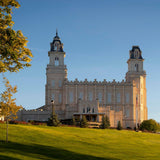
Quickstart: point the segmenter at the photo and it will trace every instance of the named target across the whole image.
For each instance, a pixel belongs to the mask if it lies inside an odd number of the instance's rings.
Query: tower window
[[[138,64],[135,64],[135,71],[138,72]]]
[[[55,57],[55,66],[59,66],[59,58],[57,57]]]

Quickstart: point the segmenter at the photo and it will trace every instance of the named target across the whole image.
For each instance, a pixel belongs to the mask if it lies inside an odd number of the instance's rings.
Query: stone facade
[[[59,119],[72,119],[73,116],[80,119],[84,114],[89,121],[95,121],[99,122],[102,120],[102,116],[106,115],[110,118],[111,127],[117,127],[117,122],[120,121],[124,128],[129,127],[133,128],[140,124],[144,120],[146,120],[148,115],[147,111],[146,96],[146,73],[143,69],[143,63],[142,52],[138,46],[133,46],[129,53],[128,66],[128,71],[126,74],[125,80],[117,83],[114,79],[112,82],[108,82],[104,79],[101,83],[95,79],[95,80],[91,82],[86,79],[83,81],[79,81],[76,79],[73,81],[69,81],[67,78],[67,68],[64,62],[65,53],[63,50],[63,46],[57,32],[53,40],[50,51],[48,53],[49,59],[49,63],[46,69],[46,84],[45,107],[51,110],[51,100],[54,100],[55,104],[55,110],[58,115]]]

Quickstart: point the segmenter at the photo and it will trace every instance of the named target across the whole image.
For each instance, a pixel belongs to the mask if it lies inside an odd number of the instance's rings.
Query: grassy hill
[[[38,126],[16,125],[9,125],[9,142],[8,144],[0,142],[0,159],[3,160],[27,160],[36,160],[40,159],[47,160],[135,160],[143,159],[146,160],[160,160],[160,135],[156,134],[144,133],[139,133],[131,131],[122,131],[107,129],[108,130],[94,129],[86,129],[71,127],[62,127],[54,128],[56,127]],[[5,124],[0,124],[0,140],[5,140],[5,134],[2,128]]]

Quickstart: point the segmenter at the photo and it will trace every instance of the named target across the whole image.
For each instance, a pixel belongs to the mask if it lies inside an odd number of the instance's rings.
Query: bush
[[[73,115],[72,121],[72,125],[76,126],[76,121]]]
[[[87,128],[88,127],[88,123],[85,116],[83,116],[80,122],[80,127],[83,128]]]
[[[110,127],[109,117],[108,119],[107,115],[105,118],[103,115],[102,120],[102,122],[100,126],[101,129],[105,129]]]
[[[117,129],[120,130],[122,130],[121,122],[119,120],[118,122]]]
[[[145,131],[146,130],[150,132],[156,132],[160,127],[160,126],[155,120],[151,119],[147,120],[145,120],[141,123],[140,128],[140,130]]]
[[[58,118],[56,114],[52,115],[51,116],[48,120],[47,125],[49,126],[53,126],[58,127],[60,124],[60,120],[59,122]]]

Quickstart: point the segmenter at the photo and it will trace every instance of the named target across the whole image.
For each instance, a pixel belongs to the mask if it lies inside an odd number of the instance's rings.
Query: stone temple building
[[[86,79],[83,81],[78,81],[76,78],[73,82],[67,79],[67,67],[64,63],[64,59],[66,54],[63,48],[63,44],[57,33],[50,45],[50,50],[48,53],[49,59],[49,63],[46,69],[45,104],[45,108],[49,110],[51,107],[51,100],[54,100],[55,104],[55,110],[58,115],[59,119],[72,119],[73,115],[76,118],[82,118],[83,114],[87,119],[89,121],[95,121],[100,122],[103,116],[107,115],[110,121],[111,127],[117,127],[117,123],[119,120],[124,128],[129,127],[133,128],[140,124],[142,121],[147,119],[146,88],[146,73],[143,68],[143,64],[144,60],[142,56],[142,52],[138,46],[133,46],[129,53],[129,58],[127,62],[128,66],[128,71],[126,74],[125,80],[118,82],[114,80],[111,82],[107,82],[104,78],[104,80],[100,82],[95,79],[95,80],[91,82]]]

